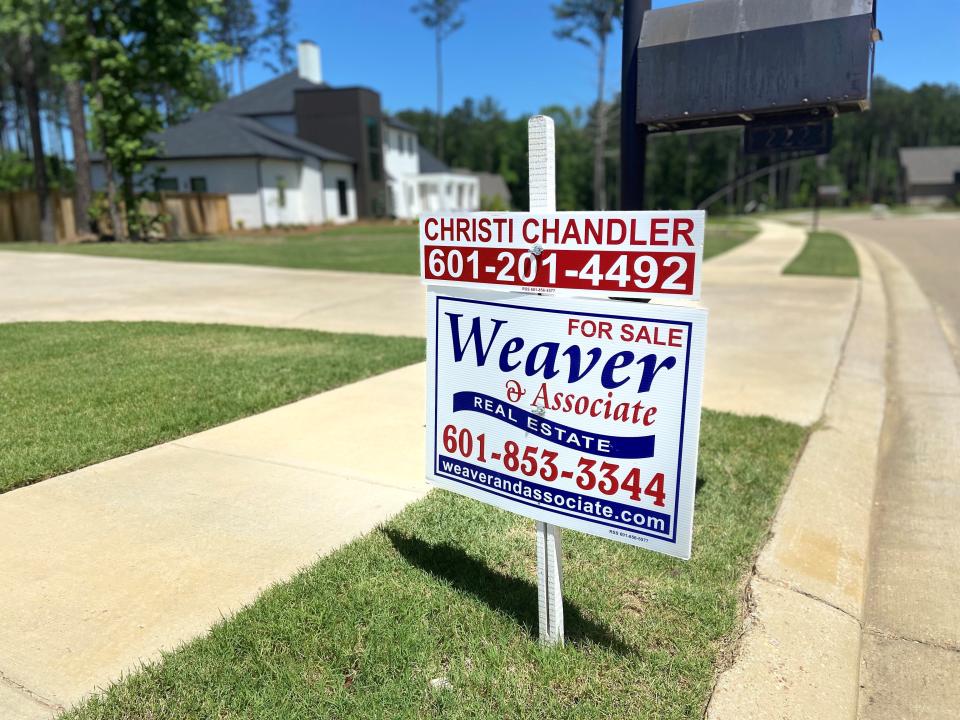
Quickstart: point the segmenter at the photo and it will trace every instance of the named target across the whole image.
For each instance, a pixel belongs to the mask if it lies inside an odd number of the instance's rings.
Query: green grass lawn
[[[859,277],[859,264],[854,250],[846,238],[838,234],[830,232],[810,232],[802,250],[783,270],[783,274],[849,277]]]
[[[735,218],[730,219],[721,219],[708,221],[704,245],[704,261],[729,251],[754,237],[759,232],[759,227],[752,221]]]
[[[719,664],[727,657],[740,623],[742,583],[765,536],[782,488],[805,437],[803,428],[771,420],[704,412],[693,555],[687,563],[632,547],[570,531],[564,532],[564,583],[567,645],[546,649],[537,643],[537,603],[533,522],[443,491],[435,491],[383,527],[324,558],[288,582],[271,588],[257,601],[204,636],[140,670],[64,716],[70,720],[243,718],[247,719],[460,718],[628,718],[665,720],[701,717]],[[440,677],[450,682],[446,688],[430,685]]]
[[[418,240],[417,228],[413,225],[359,225],[325,229],[318,233],[285,235],[238,235],[205,239],[158,241],[146,243],[106,243],[102,242],[61,245],[45,245],[37,243],[2,243],[0,249],[65,252],[112,257],[209,263],[231,263],[305,269],[317,269],[419,275]]]
[[[0,323],[0,492],[217,425],[423,359],[423,340],[242,327],[153,323]]]
[[[417,225],[392,225],[378,224],[327,228],[318,233],[282,236],[264,235],[238,235],[218,238],[142,243],[92,243],[57,245],[47,245],[36,243],[0,243],[0,250],[48,251],[155,260],[245,264],[293,268],[372,272],[413,275],[419,275],[418,234]],[[705,246],[705,259],[714,256],[746,241],[757,232],[756,226],[748,222],[711,221],[708,225]]]

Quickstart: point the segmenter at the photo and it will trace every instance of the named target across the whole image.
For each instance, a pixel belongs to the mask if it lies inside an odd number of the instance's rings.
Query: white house
[[[415,128],[394,117],[384,116],[384,162],[387,178],[388,210],[391,215],[401,218],[417,218],[421,213],[451,210],[479,210],[481,197],[479,178],[468,173],[453,171],[419,144]]]
[[[148,165],[148,176],[155,176],[156,189],[175,192],[203,192],[222,193],[228,196],[231,224],[235,228],[259,228],[264,226],[350,222],[357,218],[353,159],[276,130],[255,120],[211,111],[197,115],[186,122],[168,129],[162,135],[164,157]],[[93,167],[93,186],[101,187],[106,183],[102,163],[96,161]]]
[[[428,210],[475,210],[480,208],[480,182],[475,176],[451,170],[419,146],[415,128],[381,112],[379,94],[367,88],[333,87],[323,82],[319,48],[311,42],[299,43],[297,69],[223,101],[183,123],[166,129],[159,137],[162,155],[148,165],[145,175],[154,179],[157,189],[167,191],[224,193],[228,198],[232,227],[257,228],[262,226],[351,222],[360,217],[390,216],[411,219]],[[93,184],[99,189],[106,183],[102,163],[94,155]]]

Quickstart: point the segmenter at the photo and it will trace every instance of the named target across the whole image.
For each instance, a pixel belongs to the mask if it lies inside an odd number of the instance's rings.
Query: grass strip
[[[755,223],[738,219],[730,220],[725,220],[708,221],[703,253],[704,261],[729,251],[753,238],[759,232],[759,228]]]
[[[565,531],[564,585],[567,645],[549,649],[538,645],[535,540],[531,521],[443,491],[435,491],[384,526],[323,559],[196,640],[144,668],[64,715],[70,720],[243,718],[247,719],[396,718],[646,718],[664,720],[701,717],[717,670],[739,626],[742,582],[765,535],[782,488],[805,437],[803,428],[773,420],[704,412],[693,558],[686,563],[626,545]]]
[[[211,263],[228,263],[306,269],[315,269],[412,275],[419,275],[418,232],[416,225],[353,225],[326,229],[319,232],[284,236],[272,235],[237,235],[217,238],[133,243],[91,243],[56,245],[36,243],[0,243],[0,250],[47,251],[88,255],[154,260]],[[750,239],[758,231],[754,223],[713,221],[708,224],[704,251],[706,258],[722,253]]]
[[[214,426],[424,359],[423,340],[246,327],[160,323],[0,323],[0,492]]]
[[[859,277],[859,264],[855,252],[847,239],[841,235],[831,232],[810,232],[802,251],[783,269],[783,274],[796,275],[850,277]]]

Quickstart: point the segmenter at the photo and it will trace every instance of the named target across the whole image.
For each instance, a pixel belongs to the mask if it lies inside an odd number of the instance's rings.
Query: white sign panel
[[[704,309],[586,299],[560,299],[430,287],[428,293],[427,420],[426,475],[432,484],[538,520],[684,558],[690,556],[707,313]]]
[[[420,218],[421,278],[427,284],[530,292],[540,294],[699,299],[705,220],[705,211],[640,211],[636,212],[486,213],[426,215]]]

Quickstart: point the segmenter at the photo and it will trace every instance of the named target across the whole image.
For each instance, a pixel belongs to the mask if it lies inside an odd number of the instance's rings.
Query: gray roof
[[[226,99],[211,108],[215,111],[239,115],[262,115],[294,113],[294,94],[296,90],[326,87],[324,83],[318,84],[303,78],[294,70],[255,87],[248,91]]]
[[[352,158],[294,136],[277,131],[254,119],[209,111],[197,115],[185,122],[166,129],[155,138],[163,147],[158,159],[253,157],[299,160],[308,155],[327,161],[354,163]],[[102,161],[102,154],[97,153],[91,158],[95,161]]]
[[[906,172],[906,177],[908,184],[951,184],[955,182],[955,174],[960,172],[960,146],[943,146],[939,147],[925,147],[899,148],[900,161]]]
[[[392,127],[410,132],[416,133],[417,129],[411,125],[394,116],[383,114],[383,121],[388,125]]]
[[[428,174],[435,173],[446,173],[450,172],[450,168],[429,151],[425,149],[421,143],[417,143],[418,147],[420,172]]]
[[[335,162],[354,163],[354,159],[347,155],[337,152],[303,139],[297,136],[282,132],[252,118],[234,118],[240,121],[241,125],[248,131],[279,145],[300,151],[300,154],[306,154],[314,156],[322,160]]]
[[[475,176],[479,179],[480,185],[480,194],[481,198],[500,198],[505,204],[509,208],[511,204],[511,195],[508,187],[503,177],[498,174],[486,172],[470,172],[470,174]]]

